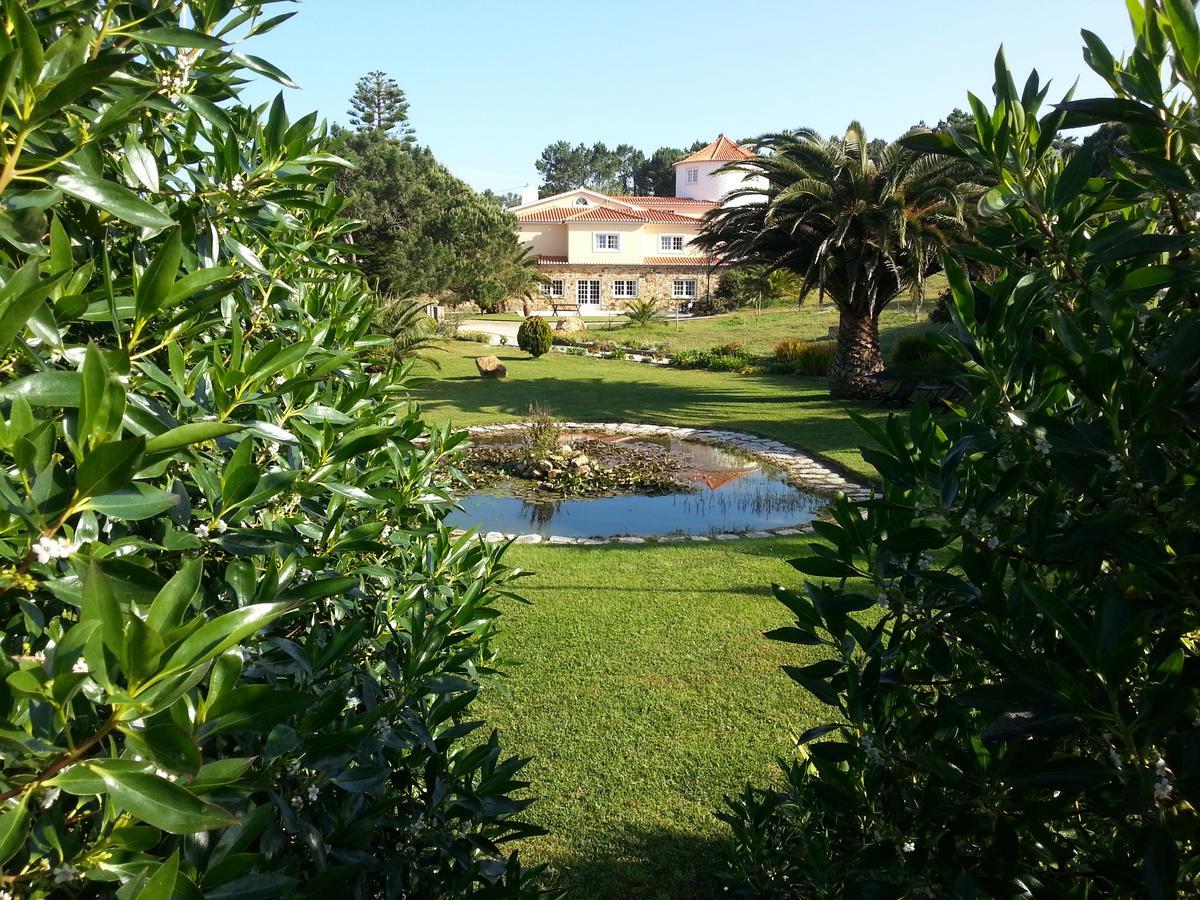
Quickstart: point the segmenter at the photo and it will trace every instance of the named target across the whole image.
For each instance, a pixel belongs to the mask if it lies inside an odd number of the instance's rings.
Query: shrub
[[[645,327],[650,325],[658,318],[662,301],[656,298],[638,298],[625,301],[624,306],[624,314],[631,324],[640,327]]]
[[[929,322],[940,324],[948,324],[952,322],[952,317],[951,308],[952,300],[950,292],[946,291],[938,296],[935,300],[927,316]]]
[[[550,326],[542,317],[533,316],[524,320],[518,330],[517,340],[519,348],[536,358],[548,352],[552,344],[552,332]]]
[[[828,374],[836,347],[832,341],[809,341],[801,339],[787,339],[776,344],[774,355],[777,365],[772,368],[776,371],[785,371],[801,376],[823,377]]]
[[[619,346],[611,351],[609,358],[616,360],[623,360],[628,358],[628,352],[622,347]]]
[[[497,549],[451,538],[444,522],[462,435],[426,429],[408,398],[408,369],[372,357],[392,340],[371,331],[374,298],[346,260],[343,200],[327,187],[339,165],[310,116],[291,122],[280,97],[261,115],[236,100],[240,84],[276,70],[213,37],[253,21],[260,32],[272,28],[261,1],[139,4],[8,0],[0,110],[8,165],[0,176],[0,459],[0,858],[3,894],[25,897],[534,896],[528,875],[504,847],[530,829],[515,818],[526,802],[511,797],[521,762],[504,756],[494,735],[469,739],[480,673],[490,673],[495,615],[514,578]]]
[[[490,344],[493,336],[487,332],[477,331],[461,331],[457,333],[457,339],[464,341],[486,344]]]
[[[683,369],[702,369],[721,372],[741,372],[751,367],[754,360],[746,351],[743,344],[737,342],[703,350],[681,350],[671,360],[672,367]]]
[[[730,894],[782,897],[1194,897],[1200,888],[1196,809],[1200,799],[1199,521],[1197,517],[1196,373],[1200,370],[1200,272],[1185,261],[1196,253],[1195,223],[1176,201],[1200,192],[1200,160],[1177,150],[1200,143],[1197,60],[1200,35],[1189,3],[1131,3],[1137,46],[1119,61],[1090,33],[1085,58],[1121,96],[1066,104],[1039,118],[1042,93],[1035,74],[1020,95],[1001,57],[996,60],[996,111],[979,108],[976,124],[953,137],[921,136],[910,142],[979,161],[992,189],[980,205],[979,253],[997,264],[994,282],[972,285],[953,257],[944,260],[952,292],[952,334],[936,341],[969,392],[956,414],[934,418],[923,404],[883,427],[863,421],[875,445],[868,456],[883,478],[883,494],[865,505],[839,501],[796,568],[813,579],[801,590],[775,589],[795,623],[772,633],[780,640],[821,649],[826,658],[787,672],[830,712],[803,736],[799,758],[785,767],[782,790],[748,790],[731,803],[736,871]],[[1129,124],[1128,164],[1094,175],[1090,154],[1079,150],[1066,161],[1054,148],[1060,116],[1098,114]]]
[[[898,339],[892,351],[890,361],[891,365],[898,366],[915,363],[927,362],[934,357],[936,350],[933,344],[926,335],[921,334],[915,335],[906,335]]]

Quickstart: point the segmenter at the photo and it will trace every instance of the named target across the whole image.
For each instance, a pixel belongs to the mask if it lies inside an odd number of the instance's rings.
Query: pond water
[[[607,538],[628,535],[705,535],[795,526],[813,520],[828,499],[803,491],[789,484],[783,471],[741,453],[700,443],[669,438],[640,437],[634,438],[589,434],[565,436],[569,439],[580,437],[655,445],[679,459],[683,468],[678,474],[697,488],[696,492],[679,492],[654,496],[632,495],[584,499],[532,500],[512,495],[515,484],[502,482],[463,497],[447,521],[453,527],[518,534],[554,535],[577,538]]]

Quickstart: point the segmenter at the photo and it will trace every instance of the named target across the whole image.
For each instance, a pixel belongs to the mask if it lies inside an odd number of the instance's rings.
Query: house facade
[[[722,135],[716,141],[675,164],[676,196],[613,196],[582,188],[539,199],[534,195],[511,210],[517,217],[519,241],[535,254],[539,270],[549,281],[542,289],[546,302],[578,303],[581,311],[619,310],[630,299],[650,297],[676,307],[703,298],[714,289],[723,263],[694,247],[704,214],[725,202],[746,202],[754,198],[728,198],[729,192],[748,186],[740,173],[717,173],[724,164],[754,156]]]

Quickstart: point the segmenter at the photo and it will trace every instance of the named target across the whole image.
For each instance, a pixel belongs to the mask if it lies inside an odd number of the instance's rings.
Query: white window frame
[[[547,283],[543,283],[539,285],[540,290],[543,295],[554,298],[562,298],[564,295],[564,279],[552,279]]]
[[[581,305],[587,304],[592,305],[599,304],[601,295],[601,284],[599,279],[579,279],[576,283],[576,301]]]
[[[686,184],[694,184],[698,183],[699,177],[699,169],[694,167],[686,169]]]
[[[659,248],[660,252],[671,253],[683,253],[686,242],[686,236],[681,234],[659,234]],[[678,246],[673,246],[678,242]]]
[[[612,284],[612,292],[614,298],[635,298],[638,296],[639,284],[637,279],[615,279]]]
[[[619,233],[593,232],[593,248],[594,252],[619,252],[621,248],[621,236]]]
[[[679,299],[696,299],[698,284],[697,279],[681,279],[674,279],[672,287],[672,297]]]
[[[584,197],[580,197],[575,200],[574,203],[575,206],[589,206],[590,202]]]

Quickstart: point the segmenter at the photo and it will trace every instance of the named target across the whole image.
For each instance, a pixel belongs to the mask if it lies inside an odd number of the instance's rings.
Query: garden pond
[[[802,525],[814,519],[829,499],[803,490],[788,481],[788,473],[749,454],[674,437],[573,433],[562,435],[565,446],[585,446],[603,462],[605,445],[615,454],[643,453],[648,467],[662,467],[662,460],[669,459],[672,487],[650,493],[630,492],[591,497],[546,495],[524,478],[501,477],[462,497],[447,523],[453,527],[516,534],[602,539],[625,536],[707,535],[745,532]],[[517,443],[517,437],[507,436],[476,441],[479,446],[496,450]]]

